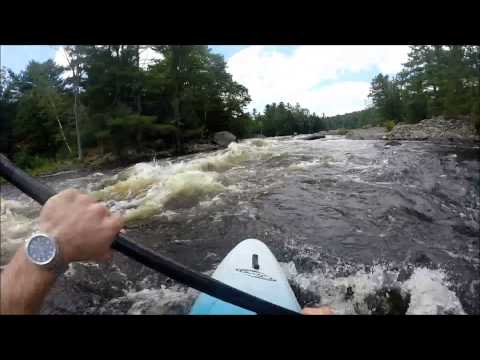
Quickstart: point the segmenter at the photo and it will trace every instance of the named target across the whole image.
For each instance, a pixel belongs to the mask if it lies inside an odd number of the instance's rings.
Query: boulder
[[[394,140],[390,140],[392,141],[387,141],[385,144],[385,146],[397,146],[401,145],[401,142]]]
[[[231,142],[235,142],[236,140],[236,136],[231,133],[227,131],[223,131],[219,132],[216,132],[213,137],[213,142],[221,146],[228,146]]]
[[[325,138],[325,135],[319,134],[313,134],[306,136],[298,139],[302,140],[315,140]]]

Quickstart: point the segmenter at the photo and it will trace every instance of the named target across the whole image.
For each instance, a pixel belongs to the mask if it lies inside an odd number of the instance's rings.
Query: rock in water
[[[429,267],[432,266],[433,263],[431,259],[425,253],[421,252],[417,252],[413,258],[413,263],[417,266],[425,267]]]
[[[396,146],[401,145],[401,142],[393,140],[389,141],[388,140],[385,144],[385,146]]]
[[[217,144],[221,146],[227,146],[232,142],[236,141],[236,136],[231,133],[227,131],[222,131],[214,134],[213,141]]]
[[[313,140],[325,138],[325,135],[319,134],[314,134],[300,138],[300,140]]]

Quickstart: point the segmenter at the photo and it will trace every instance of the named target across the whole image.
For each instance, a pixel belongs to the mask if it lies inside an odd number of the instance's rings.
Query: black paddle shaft
[[[158,271],[167,276],[173,279],[197,290],[224,301],[241,307],[262,315],[300,315],[297,312],[287,309],[254,296],[239,290],[203,274],[192,270],[168,258],[158,254],[147,248],[136,243],[120,233],[115,239],[112,244],[112,248],[146,266]],[[46,203],[49,198],[56,194],[53,190],[36,179],[27,174],[10,162],[4,155],[0,154],[0,175],[30,197],[42,205]]]

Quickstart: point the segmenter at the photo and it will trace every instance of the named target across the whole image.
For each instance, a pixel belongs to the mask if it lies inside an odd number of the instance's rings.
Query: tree
[[[104,112],[112,109],[119,105],[123,105],[127,106],[133,110],[137,108],[137,95],[141,90],[138,85],[140,75],[140,71],[138,65],[138,49],[136,45],[105,45],[97,46],[83,46],[81,50],[84,58],[82,66],[85,72],[85,76],[81,78],[81,84],[85,91],[83,95],[84,101],[89,108],[91,112]]]
[[[67,83],[70,80],[73,85],[74,101],[73,110],[75,121],[75,125],[77,142],[77,146],[78,160],[82,161],[83,157],[81,135],[80,125],[79,106],[80,82],[85,72],[84,68],[85,58],[84,53],[81,46],[66,46],[62,48],[68,64],[68,69],[71,73],[71,77],[67,79]]]
[[[278,105],[275,103],[265,105],[264,115],[256,115],[253,120],[257,123],[256,128],[260,128],[262,133],[268,136],[279,136],[292,135],[296,133],[305,133],[316,132],[327,128],[326,119],[319,118],[314,112],[313,114],[307,109],[302,107],[297,103],[294,108],[290,103],[285,104],[281,101]]]
[[[65,106],[67,102],[63,81],[61,78],[62,69],[51,60],[41,63],[32,61],[28,64],[26,69],[18,75],[12,74],[12,80],[10,93],[12,101],[16,103],[17,109],[15,121],[15,132],[19,138],[20,142],[26,139],[31,139],[31,141],[27,141],[26,147],[33,146],[34,149],[47,151],[52,154],[58,150],[55,145],[62,141],[70,155],[71,151],[61,118],[66,117],[65,110]],[[58,126],[58,136],[54,134],[55,122]],[[42,131],[37,131],[37,127],[41,127]]]
[[[8,71],[6,68],[0,68],[0,151],[10,156],[13,146],[13,120],[15,117],[15,112],[16,110],[15,105],[12,101],[11,85],[13,73]]]
[[[402,102],[401,102],[399,85],[396,79],[390,80],[388,75],[384,75],[380,73],[372,80],[369,97],[371,97],[374,105],[380,116],[385,121],[392,120],[397,122],[403,118]]]
[[[211,132],[230,129],[236,131],[240,127],[231,122],[239,121],[245,123],[244,108],[250,100],[247,89],[243,86],[233,81],[231,76],[226,70],[226,64],[222,55],[211,54],[207,46],[171,46],[161,45],[152,48],[163,55],[163,59],[159,60],[156,65],[151,68],[151,76],[155,79],[152,83],[170,98],[170,112],[173,125],[178,128],[180,133],[189,128],[204,127]],[[178,137],[178,147],[182,147],[182,139]]]
[[[179,130],[183,128],[184,122],[182,119],[181,108],[186,102],[190,100],[193,92],[191,88],[192,80],[192,75],[201,65],[199,58],[197,53],[201,51],[199,46],[173,46],[160,45],[154,47],[154,50],[162,54],[164,58],[161,62],[160,66],[163,71],[161,78],[164,86],[170,94],[170,102],[173,112],[173,124]],[[176,131],[176,149],[177,153],[184,153],[184,148],[183,140],[181,136],[181,131]]]

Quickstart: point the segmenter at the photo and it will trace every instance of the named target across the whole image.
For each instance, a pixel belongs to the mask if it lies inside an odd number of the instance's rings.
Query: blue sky
[[[12,45],[6,46],[5,44],[1,49],[1,64],[17,73],[23,70],[31,59],[42,62],[47,60],[50,58],[54,58],[56,51],[54,46],[36,45],[22,46]],[[229,45],[225,46],[210,46],[213,52],[222,54],[227,59],[236,52],[249,46],[243,45]]]
[[[277,46],[225,45],[223,46],[210,46],[213,52],[224,55],[230,72],[235,80],[248,88],[252,101],[246,110],[250,111],[254,108],[261,111],[266,104],[279,101],[297,103],[319,114],[333,115],[360,110],[366,107],[370,81],[377,73],[396,74],[407,60],[408,46]],[[62,52],[57,47],[33,45],[29,46],[1,46],[1,65],[11,69],[16,72],[23,70],[30,60],[43,61],[51,58],[61,63]]]

